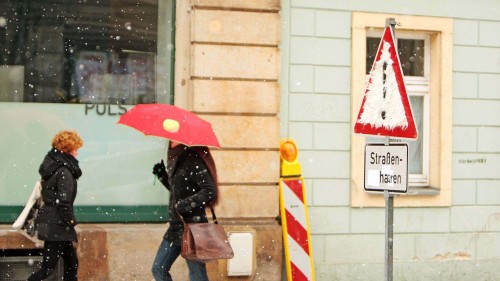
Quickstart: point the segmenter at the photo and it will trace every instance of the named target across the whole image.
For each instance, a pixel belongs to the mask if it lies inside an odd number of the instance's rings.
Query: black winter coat
[[[171,193],[169,203],[169,212],[170,224],[165,234],[164,238],[176,245],[181,245],[183,225],[181,220],[174,208],[177,207],[178,212],[182,215],[186,223],[204,223],[208,222],[205,211],[207,204],[211,202],[215,197],[216,193],[216,187],[203,159],[193,150],[188,147],[183,146],[185,149],[171,167],[167,166],[168,175],[158,178],[162,183]]]
[[[82,174],[77,161],[73,156],[55,149],[51,149],[45,157],[40,166],[39,171],[41,178],[42,189],[41,193],[44,204],[40,210],[37,219],[38,239],[46,241],[77,241],[77,236],[74,227],[77,223],[73,209],[73,205],[77,192],[77,180]]]

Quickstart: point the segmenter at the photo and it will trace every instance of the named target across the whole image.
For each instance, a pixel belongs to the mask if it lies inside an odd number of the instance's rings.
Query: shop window
[[[164,37],[168,37],[172,26],[170,22],[163,22],[161,15],[167,13],[162,1],[121,1],[117,0],[103,1],[78,1],[74,0],[64,1],[13,0],[0,3],[0,72],[4,78],[0,78],[0,102],[86,103],[107,104],[120,104],[155,103],[168,92],[169,77],[156,66],[169,64],[170,56],[161,54],[168,51],[167,44],[160,48],[159,42],[164,43]]]
[[[83,136],[85,144],[80,153],[79,159],[86,176],[80,182],[75,212],[80,222],[133,222],[164,221],[168,219],[166,190],[162,187],[149,188],[154,182],[148,167],[161,157],[166,140],[159,138],[149,138],[138,132],[117,124],[119,116],[138,103],[172,103],[172,96],[175,8],[175,0],[141,0],[134,1],[110,0],[61,0],[57,1],[37,0],[9,0],[0,2],[0,122],[2,129],[0,136],[0,168],[5,176],[0,179],[0,223],[12,223],[21,212],[37,176],[38,167],[53,135],[60,129],[75,129]]]
[[[449,205],[451,200],[451,82],[452,23],[451,19],[363,13],[353,13],[353,55],[352,75],[353,79],[353,95],[352,112],[354,121],[358,113],[369,74],[387,18],[395,18],[399,24],[395,31],[399,54],[405,81],[419,135],[417,140],[396,139],[409,145],[409,191],[407,195],[398,200],[397,204],[408,206],[438,206]],[[352,206],[384,206],[382,196],[374,196],[364,191],[363,151],[365,143],[383,142],[383,138],[357,135],[353,135],[352,142],[351,170],[352,184]]]

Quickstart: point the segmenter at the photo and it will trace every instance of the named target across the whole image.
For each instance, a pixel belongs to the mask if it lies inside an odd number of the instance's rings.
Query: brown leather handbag
[[[229,242],[225,231],[223,227],[219,225],[213,209],[211,208],[214,223],[185,223],[184,219],[180,216],[184,226],[182,238],[181,255],[188,260],[200,262],[206,262],[218,259],[230,259],[234,257],[234,253]]]

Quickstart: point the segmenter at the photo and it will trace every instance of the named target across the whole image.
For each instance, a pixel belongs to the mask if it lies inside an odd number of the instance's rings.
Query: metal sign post
[[[385,225],[386,229],[385,236],[385,280],[392,281],[393,277],[393,232],[394,210],[394,195],[407,192],[408,184],[408,145],[405,143],[396,143],[390,144],[389,137],[385,137],[384,143],[374,143],[366,144],[365,149],[365,176],[364,187],[366,191],[373,192],[383,192],[385,203]]]
[[[405,143],[390,144],[389,137],[385,137],[384,143],[374,143],[366,144],[365,149],[365,177],[364,186],[365,190],[373,192],[384,192],[385,206],[386,239],[385,244],[385,272],[386,280],[392,281],[393,255],[393,227],[394,197],[396,193],[406,193],[408,186],[408,145]]]
[[[385,190],[384,192],[385,204],[385,224],[386,228],[385,239],[385,281],[393,281],[393,240],[394,200],[394,195]],[[396,23],[395,18],[386,18],[386,27],[390,27],[394,38],[395,36],[395,27]],[[384,145],[388,146],[390,142],[389,138],[386,135]]]
[[[394,194],[406,193],[408,186],[408,144],[390,144],[389,137],[417,139],[418,133],[410,102],[406,90],[403,72],[399,58],[395,35],[396,19],[387,17],[384,31],[373,63],[362,104],[353,131],[358,134],[384,136],[385,140],[383,144],[366,144],[365,149],[365,160],[364,189],[369,192],[383,192],[385,201],[385,223],[386,229],[385,238],[385,281],[393,281],[393,232],[394,210]]]
[[[394,207],[394,195],[385,190],[384,192],[385,204],[385,223],[386,227],[385,240],[385,280],[389,281],[393,281],[393,221],[394,215],[393,217],[394,210],[393,205]]]

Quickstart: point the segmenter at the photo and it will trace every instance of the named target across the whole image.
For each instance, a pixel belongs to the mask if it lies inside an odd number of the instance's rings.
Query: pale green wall
[[[353,11],[412,15],[450,17],[454,21],[453,92],[453,161],[452,206],[447,208],[396,208],[394,222],[394,280],[500,280],[500,142],[500,15],[500,1],[399,1],[284,0],[282,4],[282,20],[281,131],[282,137],[290,137],[296,141],[307,191],[316,279],[320,281],[345,280],[384,280],[384,208],[350,208],[350,164],[352,124],[351,117],[351,17]],[[468,159],[486,159],[486,163],[467,163]]]

